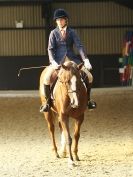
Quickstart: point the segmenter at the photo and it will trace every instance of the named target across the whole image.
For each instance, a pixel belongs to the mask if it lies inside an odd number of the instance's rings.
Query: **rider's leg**
[[[48,112],[50,110],[51,104],[51,95],[50,84],[50,80],[51,76],[54,71],[54,70],[50,65],[45,75],[44,82],[44,94],[46,101],[46,102],[42,104],[40,108],[40,112]]]
[[[92,109],[96,108],[96,102],[92,100],[90,94],[91,96],[91,91],[93,79],[93,76],[92,75],[84,66],[82,70],[85,72],[86,76],[85,81],[84,79],[87,90],[88,100],[88,109]]]
[[[95,109],[96,107],[96,103],[93,99],[92,101],[90,94],[91,96],[91,91],[92,83],[87,82],[85,83],[87,88],[88,102],[88,109]]]
[[[48,112],[50,108],[51,104],[51,98],[50,85],[45,85],[44,83],[44,93],[46,101],[45,104],[43,104],[40,108],[40,112]]]

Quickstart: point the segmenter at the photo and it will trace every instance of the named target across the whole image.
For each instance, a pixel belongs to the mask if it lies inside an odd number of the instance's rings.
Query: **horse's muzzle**
[[[79,106],[78,102],[76,102],[73,100],[74,101],[70,103],[70,106],[73,108],[78,108]]]
[[[79,107],[79,103],[78,98],[76,92],[74,92],[70,97],[70,106],[73,108],[78,108]]]
[[[71,104],[71,107],[74,108],[78,108],[78,105],[75,105]]]

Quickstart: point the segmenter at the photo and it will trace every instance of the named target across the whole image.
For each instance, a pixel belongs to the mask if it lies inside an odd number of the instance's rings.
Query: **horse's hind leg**
[[[53,117],[51,116],[53,116],[51,111],[47,112],[45,112],[44,115],[47,122],[50,133],[52,139],[53,149],[55,152],[56,157],[59,157],[59,155],[57,151],[57,146],[56,145],[54,131],[55,133],[55,128],[53,120]]]
[[[78,143],[80,136],[80,128],[82,123],[84,119],[84,114],[82,115],[79,117],[77,117],[79,118],[75,120],[74,134],[74,138],[73,151],[75,158],[75,160],[79,161],[78,152]]]

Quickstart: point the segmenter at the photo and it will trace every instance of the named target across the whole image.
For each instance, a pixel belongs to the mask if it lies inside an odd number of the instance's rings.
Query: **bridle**
[[[62,81],[60,77],[58,77],[58,81],[66,86],[66,89],[68,84],[69,86],[69,81]],[[77,90],[67,89],[67,93],[77,93]]]
[[[69,88],[68,93],[77,93],[77,90],[70,90]]]

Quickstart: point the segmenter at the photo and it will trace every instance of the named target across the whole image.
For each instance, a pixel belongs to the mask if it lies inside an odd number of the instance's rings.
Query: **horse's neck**
[[[68,107],[69,103],[69,99],[68,95],[67,90],[64,84],[63,84],[59,81],[57,79],[57,81],[53,90],[53,100],[54,108],[60,112],[66,112],[66,107]]]
[[[66,97],[68,93],[67,94],[67,89],[65,83],[61,83],[58,79],[57,81],[54,88],[53,93],[54,95],[58,95],[58,97],[60,97],[64,98],[64,94]]]

